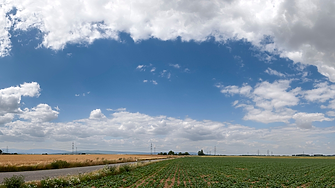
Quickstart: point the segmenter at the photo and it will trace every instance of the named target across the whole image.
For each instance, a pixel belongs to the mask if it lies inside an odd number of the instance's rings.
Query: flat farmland
[[[154,159],[167,158],[166,156],[158,155],[129,155],[107,154],[88,154],[86,155],[0,155],[0,166],[21,166],[42,165],[49,164],[55,161],[60,160],[70,162],[92,162],[108,160],[109,161],[134,161],[137,159],[141,160]]]
[[[128,187],[132,188],[155,187],[161,188],[180,187],[286,187],[335,187],[335,158],[303,158],[287,157],[285,158],[277,157],[188,157],[186,158],[180,158],[172,160],[163,161],[146,166],[137,168],[131,171],[115,175],[107,176],[100,179],[84,182],[73,187],[79,188],[106,187]]]

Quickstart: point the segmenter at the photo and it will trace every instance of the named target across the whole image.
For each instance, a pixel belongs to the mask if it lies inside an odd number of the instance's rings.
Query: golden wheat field
[[[158,155],[138,155],[106,154],[89,154],[85,155],[0,155],[0,166],[5,166],[9,165],[14,166],[23,166],[43,164],[48,164],[57,160],[61,160],[69,162],[80,162],[93,161],[91,162],[98,161],[109,160],[109,161],[113,160],[117,161],[120,160],[124,160],[128,159],[133,160],[139,159],[140,160],[153,159],[166,158],[166,156]]]

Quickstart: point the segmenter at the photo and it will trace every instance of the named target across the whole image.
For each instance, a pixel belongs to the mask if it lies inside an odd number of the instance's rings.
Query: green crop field
[[[159,162],[139,168],[132,171],[123,173],[118,175],[108,176],[98,180],[94,180],[77,185],[76,187],[156,187],[335,187],[335,159],[331,158],[281,158],[265,157],[261,158],[253,157],[188,157]]]

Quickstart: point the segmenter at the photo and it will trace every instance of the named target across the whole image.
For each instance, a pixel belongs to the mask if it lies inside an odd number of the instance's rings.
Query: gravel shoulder
[[[72,168],[56,169],[44,170],[32,171],[12,172],[1,172],[0,175],[0,183],[2,183],[4,179],[4,178],[8,178],[13,176],[14,175],[22,175],[25,177],[25,181],[41,180],[47,178],[47,177],[51,178],[60,177],[58,176],[77,175],[83,173],[91,172],[96,170],[101,169],[107,165],[99,165],[97,166],[77,167]],[[137,163],[135,162],[129,162],[125,163],[110,164],[107,166],[116,166],[130,164]],[[145,163],[150,162],[155,162],[165,160],[167,159],[159,159],[157,160],[152,160],[140,161]]]

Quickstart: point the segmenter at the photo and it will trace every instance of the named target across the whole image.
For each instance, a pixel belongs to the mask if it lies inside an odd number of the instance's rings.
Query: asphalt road
[[[85,173],[94,171],[102,168],[107,165],[99,165],[97,166],[78,167],[72,168],[57,169],[43,170],[32,171],[12,172],[1,172],[0,175],[0,183],[2,183],[4,179],[4,178],[8,178],[13,176],[14,175],[22,175],[25,177],[25,181],[41,180],[47,178],[47,177],[52,178],[69,175],[77,175],[81,173]],[[137,163],[135,162],[130,162],[126,163],[110,164],[107,166],[114,166]],[[163,160],[167,160],[165,159],[160,159],[158,160],[154,160],[140,161],[145,163],[150,162],[154,162]]]

